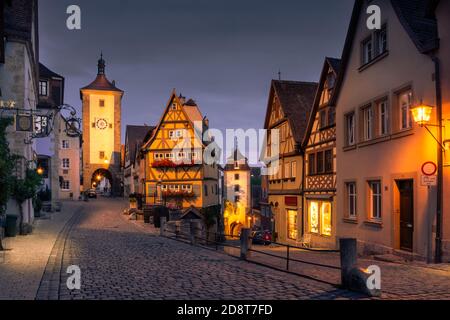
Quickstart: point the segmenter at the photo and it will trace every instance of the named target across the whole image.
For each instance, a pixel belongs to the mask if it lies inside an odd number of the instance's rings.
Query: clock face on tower
[[[108,126],[108,121],[107,123],[106,119],[101,118],[96,121],[96,127],[101,130],[105,130]]]

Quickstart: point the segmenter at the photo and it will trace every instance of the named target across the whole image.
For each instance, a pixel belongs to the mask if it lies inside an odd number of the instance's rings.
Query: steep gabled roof
[[[302,147],[304,148],[307,146],[309,138],[313,128],[316,117],[317,112],[320,106],[321,97],[324,86],[327,79],[328,72],[331,67],[337,79],[339,75],[341,64],[341,60],[334,58],[326,57],[322,71],[318,88],[315,98],[312,111],[309,119],[306,132],[303,139]],[[333,95],[337,92],[334,90]],[[334,100],[331,97],[330,101]]]
[[[58,74],[47,68],[44,64],[40,63],[39,64],[39,74],[40,78],[50,79],[53,78],[59,78],[63,80],[64,80],[64,77]]]
[[[433,13],[429,10],[436,6],[436,1],[428,0],[391,0],[392,5],[401,23],[413,42],[421,53],[425,53],[437,49],[439,46],[439,42],[437,22]]]
[[[275,94],[276,94],[280,102],[281,107],[285,116],[288,120],[292,131],[295,142],[300,145],[302,143],[310,113],[311,111],[318,85],[317,83],[279,80],[272,80],[271,89],[266,116],[265,128],[268,128],[272,103]]]
[[[149,126],[127,125],[126,130],[126,142],[128,145],[130,156],[130,161],[133,162],[136,157],[136,154],[139,147],[142,143],[143,141],[150,131],[152,131],[156,127]]]
[[[154,140],[161,126],[165,116],[169,110],[169,108],[174,101],[177,101],[181,105],[181,109],[184,114],[194,130],[195,130],[194,121],[203,121],[203,117],[200,110],[197,105],[193,106],[186,105],[186,103],[182,103],[184,99],[181,95],[178,97],[175,89],[173,89],[171,95],[158,123],[157,127],[153,131],[152,136],[143,144],[142,148],[144,149],[149,147]],[[203,140],[201,143],[204,144]]]
[[[430,52],[439,48],[439,43],[437,22],[433,12],[438,2],[437,0],[390,0],[394,10],[401,24],[417,48],[419,52],[425,54]],[[344,80],[349,59],[352,52],[354,39],[357,29],[364,3],[364,0],[355,0],[355,2],[342,56],[341,71],[337,80],[336,87],[336,94],[334,95],[332,103],[335,104],[340,94],[340,88]]]

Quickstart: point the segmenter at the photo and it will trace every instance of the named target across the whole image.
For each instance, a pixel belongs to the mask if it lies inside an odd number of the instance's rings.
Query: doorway
[[[400,202],[399,200],[400,208],[400,249],[403,250],[413,252],[413,244],[414,222],[414,184],[413,180],[398,180],[397,185],[399,190]]]

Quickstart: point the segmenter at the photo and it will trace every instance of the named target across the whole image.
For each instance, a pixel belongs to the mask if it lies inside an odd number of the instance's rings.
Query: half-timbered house
[[[187,101],[183,96],[177,96],[174,89],[161,118],[152,136],[142,149],[146,156],[146,203],[150,205],[164,205],[172,209],[203,208],[219,205],[219,177],[218,166],[214,164],[208,165],[203,159],[204,152],[207,145],[203,140],[202,133],[208,126],[208,120],[203,117],[197,104],[191,99]]]
[[[303,213],[302,200],[303,178],[303,157],[301,147],[317,88],[317,83],[273,80],[271,86],[264,127],[267,131],[267,150],[266,159],[269,169],[268,201],[273,211],[274,224],[277,241],[296,245],[301,240],[303,233],[303,223],[302,219]],[[278,144],[280,148],[274,148],[272,144]]]
[[[334,93],[335,83],[339,70],[340,60],[326,57],[312,111],[303,143],[305,154],[304,161],[305,165],[304,202],[305,213],[304,218],[304,229],[307,236],[304,241],[316,247],[335,247],[336,241],[336,212],[336,120],[336,113],[335,106],[330,103],[332,97]]]

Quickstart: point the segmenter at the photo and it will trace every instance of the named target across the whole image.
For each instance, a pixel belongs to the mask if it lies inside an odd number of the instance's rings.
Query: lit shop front
[[[332,241],[331,237],[333,236],[333,225],[332,221],[333,213],[333,201],[319,200],[312,199],[307,201],[307,208],[308,212],[307,221],[307,226],[306,231],[311,235],[312,239],[312,244],[315,245],[315,243],[323,244],[324,238],[328,238]]]

